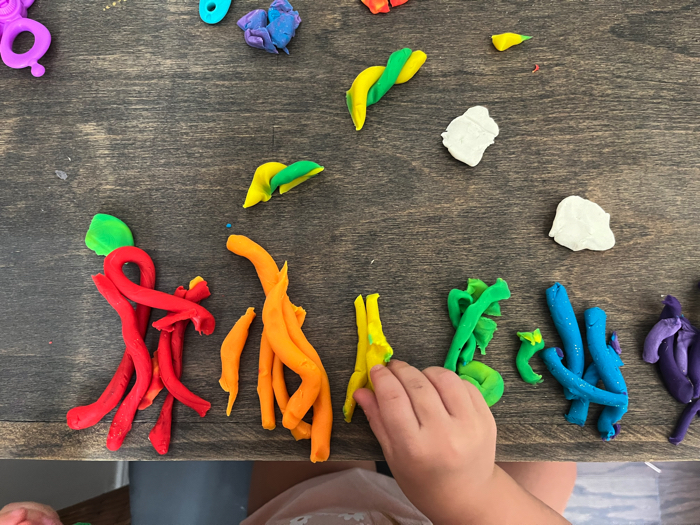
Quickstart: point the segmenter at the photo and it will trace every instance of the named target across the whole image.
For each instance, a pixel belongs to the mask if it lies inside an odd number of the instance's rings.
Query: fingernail
[[[370,374],[374,373],[379,370],[385,367],[383,366],[385,365],[378,364],[374,366],[373,366],[371,370],[370,369]]]

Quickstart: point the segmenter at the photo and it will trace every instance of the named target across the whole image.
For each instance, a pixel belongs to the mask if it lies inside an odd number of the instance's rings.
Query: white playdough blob
[[[448,148],[451,155],[458,160],[467,164],[472,167],[476,166],[481,160],[484,152],[488,146],[494,143],[494,139],[499,133],[498,125],[489,115],[488,109],[481,106],[475,106],[470,108],[462,115],[454,119],[448,126],[446,131],[442,133],[443,145]]]
[[[608,250],[615,245],[615,237],[609,225],[610,221],[610,214],[606,213],[598,204],[578,196],[569,196],[560,202],[557,208],[556,215],[549,236],[554,238],[555,242],[574,251],[586,249],[598,251]]]

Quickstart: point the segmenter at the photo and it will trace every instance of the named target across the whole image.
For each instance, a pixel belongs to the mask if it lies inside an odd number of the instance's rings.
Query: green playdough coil
[[[124,222],[113,216],[105,214],[96,214],[92,220],[85,238],[85,242],[88,248],[97,254],[106,256],[114,250],[123,246],[134,246],[134,240],[130,229]]]
[[[504,392],[504,382],[501,374],[497,371],[478,361],[472,361],[466,364],[459,364],[457,371],[460,378],[468,381],[478,388],[485,400],[488,406],[492,406],[500,400]]]
[[[315,162],[304,160],[293,163],[276,174],[270,181],[271,195],[279,186],[281,195],[311,177],[324,170],[324,168]]]
[[[367,96],[367,106],[377,103],[390,89],[395,83],[404,65],[405,65],[412,53],[412,49],[404,48],[391,54],[387,62],[387,66],[382,74],[375,84],[369,90]]]

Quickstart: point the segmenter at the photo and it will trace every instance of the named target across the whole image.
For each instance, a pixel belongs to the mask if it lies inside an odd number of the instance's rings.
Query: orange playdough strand
[[[152,356],[152,379],[148,389],[141,401],[138,407],[138,410],[143,410],[151,406],[154,400],[164,387],[160,374],[160,368],[158,362],[157,349]]]
[[[250,307],[246,312],[234,325],[229,333],[224,340],[221,347],[222,374],[219,383],[223,390],[229,393],[229,398],[226,412],[229,417],[237,395],[239,379],[240,358],[247,339],[250,325],[255,317],[254,308]]]
[[[289,335],[294,344],[303,352],[306,357],[312,360],[320,372],[321,378],[320,391],[313,405],[313,415],[311,431],[311,458],[312,463],[326,461],[330,454],[330,443],[333,418],[329,380],[318,354],[314,348],[308,341],[300,328],[292,305],[288,300],[283,306],[284,318]],[[286,277],[286,263],[283,271]]]
[[[280,394],[273,397],[273,378],[272,373],[274,360],[280,358],[275,356],[269,343],[266,339],[266,329],[263,327],[260,350],[257,393],[260,401],[262,425],[264,429],[273,430],[276,426],[274,408],[275,397],[283,413],[289,398],[283,379],[277,386]],[[274,260],[265,249],[247,237],[239,235],[230,235],[227,241],[227,249],[232,252],[249,260],[254,266],[266,296],[279,280],[279,271]],[[306,313],[302,307],[294,307],[300,328],[303,323]],[[292,428],[292,433],[296,440],[307,438],[302,436],[311,435],[307,428],[303,428],[296,433]],[[280,399],[284,400],[284,408],[280,403]],[[302,427],[309,424],[302,421]]]
[[[273,288],[267,296],[263,310],[263,317],[267,338],[275,354],[279,356],[282,362],[300,376],[302,382],[299,388],[291,397],[283,416],[283,427],[290,429],[294,429],[314,403],[320,391],[322,380],[322,375],[317,365],[299,349],[290,337],[283,314],[285,304],[289,302],[289,309],[293,316],[293,310],[286,293],[288,286],[287,266],[286,262],[280,274],[280,281]]]

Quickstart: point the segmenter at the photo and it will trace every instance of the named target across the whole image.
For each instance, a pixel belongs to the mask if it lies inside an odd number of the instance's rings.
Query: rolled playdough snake
[[[281,195],[324,170],[324,167],[312,161],[304,160],[296,162],[291,165],[287,166],[281,163],[273,162],[265,163],[257,168],[247,194],[243,207],[246,208],[251,207],[260,202],[265,202],[269,200],[276,189],[279,187]]]
[[[426,54],[421,51],[412,51],[408,48],[403,48],[391,54],[387,62],[387,67],[376,66],[365,69],[355,79],[350,89],[346,93],[346,102],[357,131],[361,130],[365,122],[367,106],[377,103],[389,90],[393,85],[407,82],[416,74],[427,58]]]

